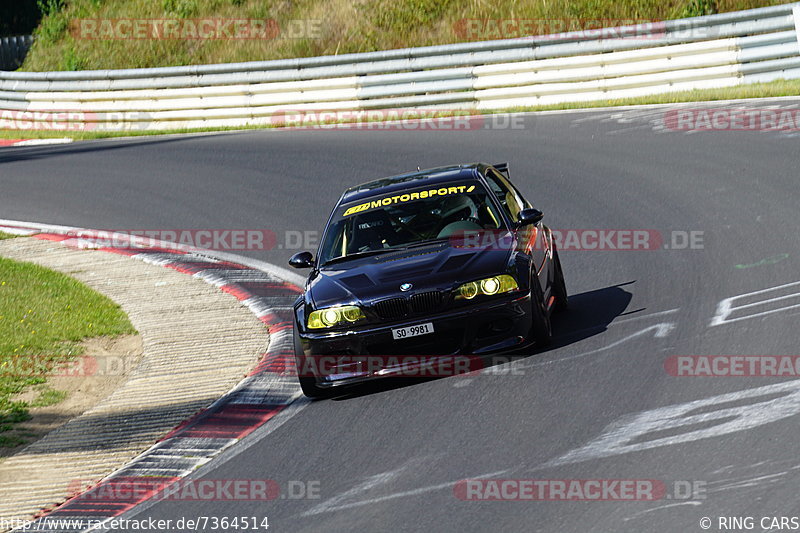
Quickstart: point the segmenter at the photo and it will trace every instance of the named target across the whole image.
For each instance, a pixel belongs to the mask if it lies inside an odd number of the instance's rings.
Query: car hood
[[[427,290],[449,290],[465,282],[506,272],[514,246],[504,249],[495,247],[477,248],[453,247],[448,241],[411,249],[345,261],[324,267],[310,280],[307,293],[311,304],[318,308],[326,307],[331,305],[373,301],[402,294],[400,285],[411,282],[410,294]]]

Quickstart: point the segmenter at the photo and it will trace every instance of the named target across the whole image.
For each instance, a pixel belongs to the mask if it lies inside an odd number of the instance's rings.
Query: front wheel
[[[552,329],[549,314],[544,301],[544,297],[538,280],[535,273],[531,283],[531,335],[537,346],[542,347],[548,346],[552,340]]]
[[[568,308],[568,296],[563,272],[557,250],[554,242],[553,247],[553,259],[554,269],[553,294],[555,298],[554,305],[554,310],[559,312],[564,311]]]
[[[330,388],[323,388],[318,386],[318,378],[313,374],[312,367],[306,364],[306,356],[302,347],[296,321],[295,321],[293,330],[294,346],[294,351],[299,384],[304,395],[312,399],[323,399],[333,397],[333,390]]]
[[[326,399],[333,396],[333,389],[322,388],[317,385],[317,379],[313,377],[307,377],[301,376],[299,379],[300,386],[303,393],[306,397],[313,399]]]

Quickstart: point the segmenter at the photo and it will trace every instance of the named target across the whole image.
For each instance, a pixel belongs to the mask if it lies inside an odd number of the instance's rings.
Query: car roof
[[[478,181],[480,173],[487,165],[479,163],[447,166],[423,170],[382,178],[349,188],[343,194],[340,200],[340,204],[348,203],[379,195],[421,186],[438,184],[444,182],[450,182],[456,180],[469,180]]]

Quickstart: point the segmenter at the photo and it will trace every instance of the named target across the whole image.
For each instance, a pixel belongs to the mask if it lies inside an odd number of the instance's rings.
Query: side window
[[[492,191],[498,199],[511,220],[517,221],[519,212],[526,207],[523,201],[516,190],[512,187],[508,181],[490,168],[485,175]]]

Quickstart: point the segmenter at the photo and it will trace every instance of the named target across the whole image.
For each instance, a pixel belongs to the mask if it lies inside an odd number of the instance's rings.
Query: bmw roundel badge
[[[404,292],[408,291],[413,288],[413,285],[410,283],[404,283],[400,285],[400,290]]]

